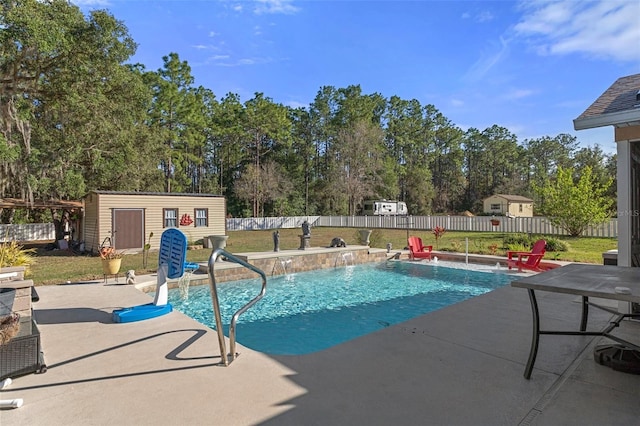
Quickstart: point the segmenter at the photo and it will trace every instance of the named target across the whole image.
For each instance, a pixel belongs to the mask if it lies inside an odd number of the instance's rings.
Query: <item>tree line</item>
[[[566,134],[521,140],[515,134],[497,124],[485,129],[460,129],[433,105],[377,93],[365,94],[359,85],[344,87],[322,86],[308,107],[294,108],[278,103],[261,92],[245,102],[232,92],[220,97],[194,81],[189,64],[173,52],[163,58],[163,68],[153,71],[129,62],[137,47],[125,25],[104,9],[85,14],[65,0],[0,0],[0,196],[24,199],[80,199],[90,190],[214,193],[226,196],[229,214],[237,217],[299,215],[357,215],[365,199],[381,198],[405,200],[412,215],[482,211],[482,199],[496,193],[524,195],[534,199],[538,212],[545,210],[544,192],[535,190],[555,179],[559,170],[569,170],[576,182],[587,168],[594,182],[603,185],[616,175],[616,158],[605,154],[598,145],[580,148],[576,137]],[[604,195],[615,202],[615,184]],[[7,223],[17,219],[5,210],[2,220]]]

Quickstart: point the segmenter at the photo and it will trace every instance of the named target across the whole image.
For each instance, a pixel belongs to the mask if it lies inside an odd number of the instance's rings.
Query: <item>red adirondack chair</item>
[[[541,239],[535,242],[530,252],[512,251],[507,251],[508,261],[508,268],[511,269],[517,267],[518,271],[528,270],[536,272],[540,272],[543,270],[539,265],[545,253],[546,241]]]
[[[410,252],[410,259],[431,259],[432,245],[424,246],[422,242],[421,238],[414,236],[410,236],[408,239],[408,245]]]

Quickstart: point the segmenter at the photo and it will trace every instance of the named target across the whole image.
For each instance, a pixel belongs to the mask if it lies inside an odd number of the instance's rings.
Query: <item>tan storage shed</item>
[[[503,215],[513,217],[533,217],[533,200],[522,196],[515,195],[495,194],[483,200],[483,209],[484,213],[498,215]]]
[[[110,238],[110,244],[118,250],[141,251],[148,240],[152,250],[158,249],[162,232],[169,227],[176,227],[185,233],[190,244],[212,235],[226,235],[226,201],[223,196],[207,194],[163,193],[139,192],[93,191],[84,197],[83,235],[87,250],[95,253]],[[151,232],[154,236],[149,240]]]

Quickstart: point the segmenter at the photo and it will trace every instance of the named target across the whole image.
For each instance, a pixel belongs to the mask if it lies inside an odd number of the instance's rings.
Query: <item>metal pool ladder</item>
[[[208,271],[210,279],[209,281],[214,314],[220,350],[221,358],[224,366],[228,366],[237,356],[235,349],[236,343],[236,324],[239,316],[245,312],[263,297],[266,292],[266,287],[267,281],[265,273],[258,268],[234,256],[223,249],[216,249],[211,255],[208,261]],[[226,351],[225,339],[215,278],[214,269],[217,260],[221,255],[227,260],[238,264],[260,275],[262,279],[262,285],[260,293],[245,305],[235,312],[232,318],[229,329],[229,337],[230,349],[228,355]]]

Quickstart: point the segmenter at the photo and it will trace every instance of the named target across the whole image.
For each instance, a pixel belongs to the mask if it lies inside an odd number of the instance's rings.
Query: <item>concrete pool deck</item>
[[[600,365],[593,360],[592,350],[601,338],[543,335],[531,381],[522,378],[531,339],[531,311],[526,291],[508,286],[314,354],[298,356],[269,356],[238,345],[239,357],[228,367],[221,366],[216,332],[177,312],[144,322],[113,324],[110,313],[117,308],[151,302],[151,297],[130,286],[98,282],[39,287],[40,300],[34,306],[48,372],[15,378],[13,384],[0,392],[0,399],[24,398],[24,405],[19,409],[0,410],[0,425],[74,425],[103,424],[148,425],[379,425],[401,424],[502,425],[627,425],[637,423],[640,413],[640,375],[625,374]],[[543,293],[538,297],[545,328],[576,328],[580,318],[580,304],[571,296]],[[625,320],[617,334],[638,340],[640,323]],[[589,325],[595,329],[607,323],[612,315],[592,310]]]

